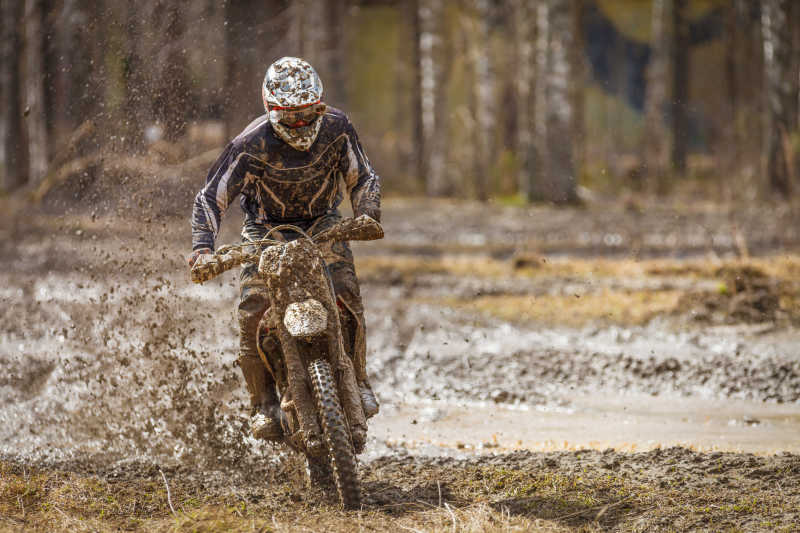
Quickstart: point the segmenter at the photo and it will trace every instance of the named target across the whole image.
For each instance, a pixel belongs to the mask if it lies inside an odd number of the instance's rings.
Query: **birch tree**
[[[534,94],[534,48],[536,40],[535,7],[527,0],[512,0],[510,4],[513,45],[515,56],[515,67],[512,72],[514,79],[516,118],[515,150],[518,161],[518,170],[517,181],[519,194],[525,202],[530,201],[532,193],[532,180],[534,169],[534,111],[535,105]]]
[[[416,90],[419,95],[415,106],[417,113],[415,120],[414,132],[416,147],[413,151],[418,155],[417,172],[424,181],[427,194],[431,196],[438,196],[447,192],[449,186],[446,172],[447,160],[447,144],[448,114],[446,94],[449,65],[446,59],[444,31],[444,6],[442,0],[418,0],[416,17],[419,25],[416,47],[419,61],[416,66],[418,86]]]
[[[534,198],[557,203],[568,203],[577,202],[575,169],[573,158],[573,145],[570,136],[574,110],[570,93],[570,84],[574,73],[568,57],[574,42],[572,13],[570,0],[546,0],[539,3],[537,9],[537,35],[536,58],[537,71],[535,120],[539,158],[533,192]]]
[[[651,55],[647,70],[647,80],[645,100],[645,112],[644,157],[646,171],[649,179],[655,182],[657,188],[661,187],[669,172],[669,160],[671,147],[670,136],[670,82],[672,69],[669,60],[672,54],[673,41],[672,36],[672,0],[652,0],[651,23]]]
[[[583,30],[583,22],[585,7],[585,0],[571,0],[571,15],[572,41],[568,49],[568,57],[570,69],[569,90],[572,109],[572,116],[570,126],[570,137],[573,143],[572,150],[573,168],[577,178],[581,173],[584,167],[586,146],[585,123],[585,97],[584,92],[587,85],[587,71],[585,61]]]
[[[762,25],[767,107],[767,117],[766,137],[764,145],[764,159],[766,163],[766,174],[769,186],[772,191],[787,196],[791,193],[793,186],[793,155],[789,138],[798,130],[798,78],[792,67],[793,55],[791,18],[792,0],[763,0],[761,21]]]
[[[469,35],[469,59],[472,78],[470,86],[470,98],[473,123],[472,132],[474,189],[479,200],[486,201],[489,195],[491,162],[491,144],[494,134],[494,81],[490,72],[489,35],[489,0],[472,0],[466,23]]]
[[[423,91],[422,82],[423,78],[422,69],[422,36],[423,32],[420,13],[421,8],[420,0],[410,0],[406,5],[406,12],[411,28],[411,48],[412,52],[411,63],[412,80],[411,97],[411,159],[411,167],[417,181],[422,185],[426,185],[427,166],[423,156],[423,140],[425,131],[423,124]]]

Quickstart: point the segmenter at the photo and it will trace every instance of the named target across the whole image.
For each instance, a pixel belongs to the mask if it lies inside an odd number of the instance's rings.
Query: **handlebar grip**
[[[200,255],[191,270],[191,281],[195,283],[201,283],[211,280],[226,271],[234,268],[247,260],[247,256],[237,251],[231,251],[222,255],[208,254]]]

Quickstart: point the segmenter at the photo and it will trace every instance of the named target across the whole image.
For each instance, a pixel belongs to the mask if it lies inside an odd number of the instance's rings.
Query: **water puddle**
[[[698,451],[719,451],[770,454],[782,451],[800,453],[800,405],[786,405],[734,400],[705,400],[637,395],[588,395],[573,398],[569,409],[524,409],[488,404],[457,405],[444,402],[411,403],[386,406],[371,424],[371,435],[389,447],[402,447],[425,454],[482,453],[523,449],[541,451],[613,448],[618,451],[642,451],[679,445]]]

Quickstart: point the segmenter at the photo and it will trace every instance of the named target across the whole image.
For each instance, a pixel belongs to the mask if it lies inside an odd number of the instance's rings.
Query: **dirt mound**
[[[791,315],[781,303],[787,297],[792,298],[796,295],[791,284],[785,281],[772,278],[756,266],[745,265],[728,265],[718,268],[713,274],[719,281],[718,289],[714,292],[688,293],[681,297],[675,309],[677,313],[689,312],[695,321],[709,323],[751,323],[772,322],[800,318]]]

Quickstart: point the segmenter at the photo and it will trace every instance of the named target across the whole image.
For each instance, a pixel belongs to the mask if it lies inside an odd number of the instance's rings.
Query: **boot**
[[[365,353],[366,349],[363,322],[363,315],[356,319],[356,314],[350,310],[346,303],[340,298],[338,302],[348,310],[342,313],[342,332],[344,337],[345,351],[352,360],[365,417],[370,418],[378,413],[379,407],[378,401],[367,380]]]
[[[279,441],[283,438],[284,434],[281,424],[281,412],[275,388],[274,380],[260,359],[241,355],[238,360],[250,396],[251,408],[251,430],[254,438],[272,441]]]
[[[368,419],[379,413],[379,405],[377,399],[368,382],[364,381],[360,381],[358,384],[363,409],[366,418]]]

